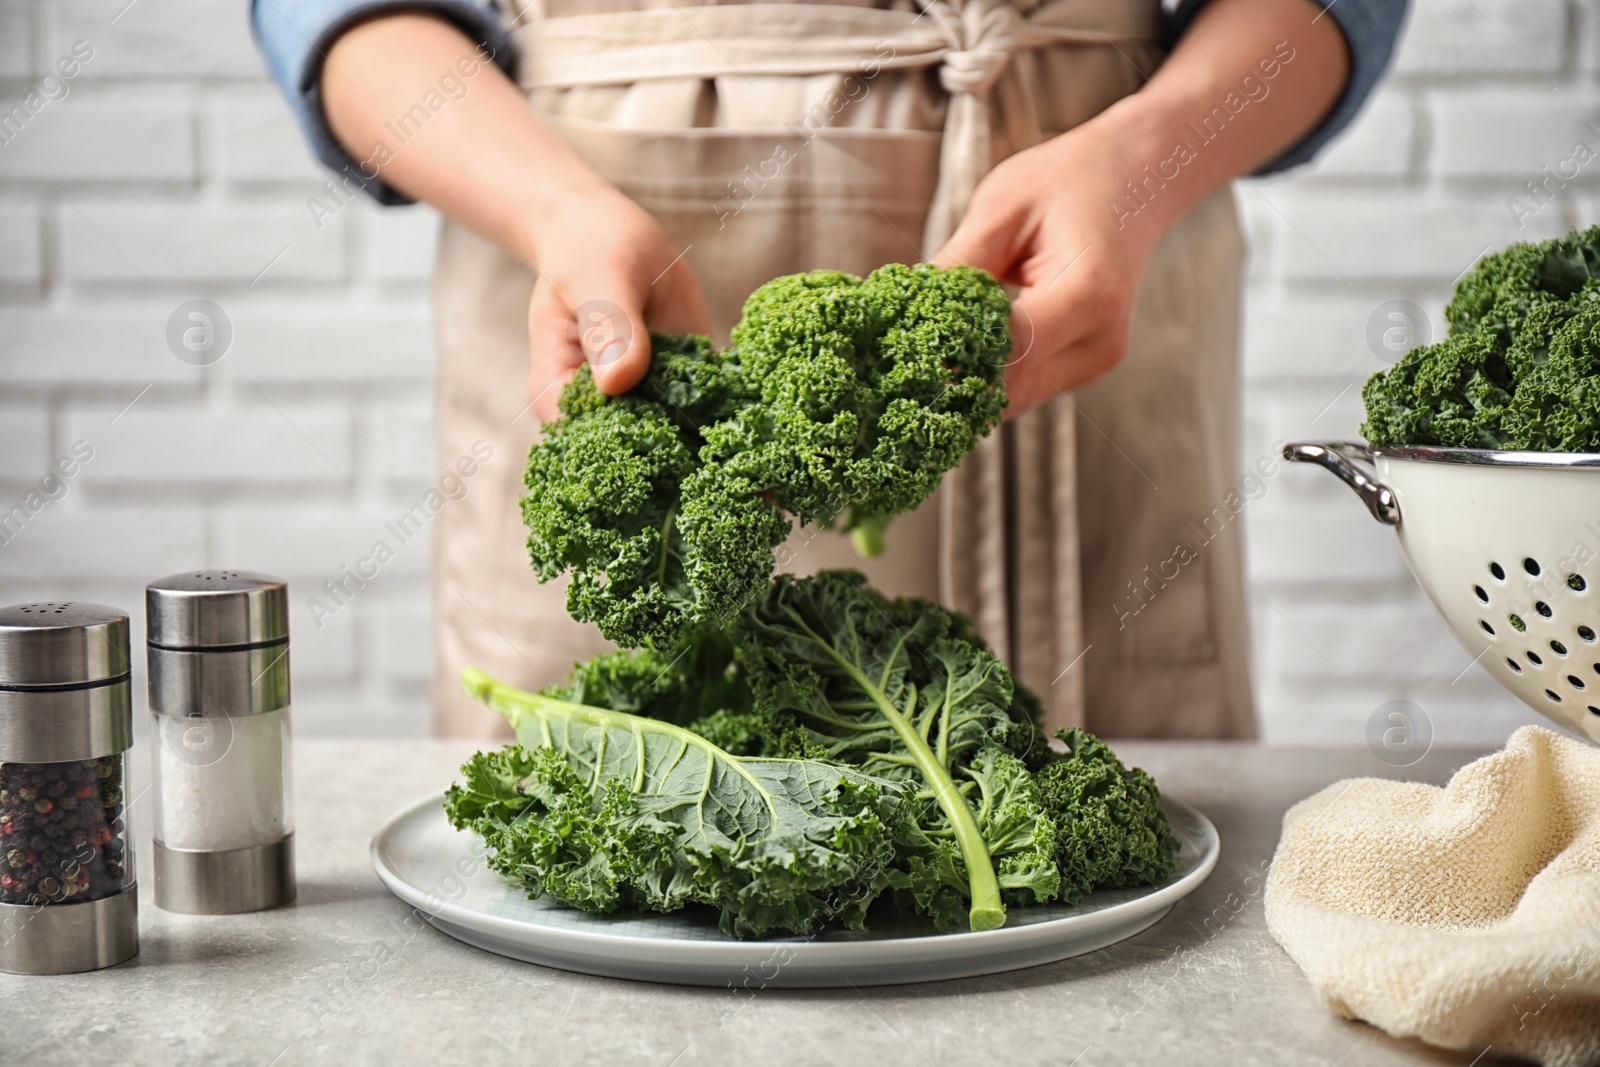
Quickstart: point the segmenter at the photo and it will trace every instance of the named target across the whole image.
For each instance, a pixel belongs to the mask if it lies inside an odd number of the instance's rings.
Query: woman
[[[885,592],[931,596],[966,613],[1046,705],[1047,722],[1115,735],[1244,737],[1253,734],[1240,543],[1236,522],[1237,326],[1241,247],[1228,184],[1232,177],[1303,161],[1351,118],[1388,60],[1404,0],[1217,0],[1185,4],[1164,26],[1158,0],[888,0],[697,5],[687,0],[504,0],[259,0],[252,12],[261,44],[322,159],[385,202],[429,201],[445,214],[434,292],[439,348],[437,440],[440,468],[493,449],[469,495],[435,520],[436,729],[443,734],[489,734],[499,721],[458,694],[454,678],[471,661],[526,687],[544,687],[604,644],[564,614],[562,588],[537,585],[524,558],[517,507],[522,460],[563,384],[586,359],[606,393],[626,391],[649,365],[648,330],[726,334],[750,289],[773,276],[821,267],[864,273],[887,261],[976,264],[1015,287],[1009,422],[952,474],[934,500],[891,526],[889,553],[865,570]],[[842,537],[806,528],[779,552],[785,570],[860,564]]]

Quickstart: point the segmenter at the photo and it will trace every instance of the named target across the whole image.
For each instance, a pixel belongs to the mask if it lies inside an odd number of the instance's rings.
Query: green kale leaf
[[[446,794],[445,807],[451,825],[478,833],[493,851],[489,866],[522,884],[532,897],[548,894],[564,904],[601,914],[632,906],[666,913],[696,902],[718,908],[722,930],[734,937],[808,931],[832,919],[860,929],[868,906],[886,886],[894,856],[894,834],[909,793],[903,786],[841,765],[803,759],[739,759],[676,725],[513,689],[471,668],[462,678],[469,692],[504,715],[516,731],[517,744],[475,756],[461,769],[465,779]]]
[[[1095,889],[1157,884],[1171,875],[1180,844],[1159,805],[1159,790],[1147,772],[1124,766],[1104,742],[1078,727],[1055,735],[1066,745],[1067,754],[1041,768],[1036,775],[1037,786],[1055,824],[1062,899],[1070,902]]]
[[[1368,415],[1361,432],[1375,447],[1413,445],[1562,452],[1600,452],[1600,363],[1596,362],[1595,316],[1600,304],[1600,230],[1600,225],[1553,241],[1516,244],[1479,262],[1458,284],[1445,314],[1451,328],[1443,341],[1409,351],[1392,369],[1372,375],[1362,391]]]
[[[1001,375],[1010,349],[1008,299],[992,277],[973,268],[883,266],[864,279],[828,270],[774,279],[752,293],[728,349],[716,351],[706,338],[653,336],[653,367],[637,387],[620,397],[602,396],[584,367],[561,396],[561,416],[530,451],[522,506],[533,569],[542,582],[569,573],[568,612],[623,647],[670,646],[696,627],[725,628],[773,574],[773,553],[796,521],[851,531],[865,554],[881,553],[888,520],[919,505],[1001,417],[1006,401]]]
[[[874,776],[910,783],[921,806],[898,839],[900,869],[894,884],[917,910],[948,926],[965,911],[971,930],[989,929],[1004,924],[1006,904],[1053,900],[1058,894],[1054,829],[1024,759],[1041,739],[1005,668],[971,633],[964,620],[925,600],[883,598],[856,572],[827,572],[810,578],[778,577],[735,627],[738,664],[753,692],[755,709],[771,719],[770,736],[849,763]]]

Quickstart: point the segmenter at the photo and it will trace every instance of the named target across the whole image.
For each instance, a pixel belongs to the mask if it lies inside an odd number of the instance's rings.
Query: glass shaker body
[[[294,898],[289,659],[286,586],[272,576],[236,571],[204,571],[170,576],[148,586],[149,631],[148,664],[153,731],[155,903],[166,910],[198,914],[246,912],[274,907]]]
[[[290,783],[290,708],[288,702],[288,646],[284,644],[260,649],[224,652],[185,652],[151,649],[154,782],[155,798],[154,838],[167,849],[214,851],[259,847],[280,841],[292,831]],[[154,694],[157,674],[162,684],[159,698]]]

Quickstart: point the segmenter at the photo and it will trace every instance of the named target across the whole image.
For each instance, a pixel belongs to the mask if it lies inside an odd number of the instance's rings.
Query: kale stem
[[[666,574],[671,553],[671,536],[679,502],[675,499],[668,507],[661,529],[662,544],[661,555],[657,576],[657,584],[665,588]]]
[[[520,728],[525,719],[532,718],[540,729],[544,747],[555,747],[549,726],[552,718],[561,726],[576,722],[608,729],[627,729],[640,741],[634,757],[641,763],[645,757],[642,741],[644,731],[669,736],[685,747],[702,749],[712,756],[712,764],[720,760],[751,784],[762,800],[770,819],[776,819],[776,804],[769,790],[741,763],[702,737],[680,727],[657,720],[644,720],[623,713],[528,692],[499,681],[477,667],[468,666],[461,676],[463,686],[469,695],[499,712],[509,721],[521,744],[527,745]],[[603,731],[597,745],[603,757],[606,736]],[[600,761],[596,759],[596,782],[600,781]]]
[[[917,768],[932,790],[934,798],[950,823],[968,872],[970,895],[969,923],[972,930],[979,931],[997,928],[1004,925],[1006,914],[992,860],[973,812],[945,767],[910,722],[855,665],[841,656],[828,642],[819,641],[820,646],[870,695],[879,712],[894,730],[911,755]]]

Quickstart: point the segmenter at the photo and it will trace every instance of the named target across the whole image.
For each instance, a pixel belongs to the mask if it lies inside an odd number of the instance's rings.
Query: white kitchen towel
[[[1445,1048],[1528,1059],[1552,1067],[1600,1066],[1600,748],[1531,725],[1515,732],[1504,750],[1460,768],[1445,787],[1376,779],[1339,781],[1289,810],[1267,883],[1265,908],[1269,929],[1334,1013],[1367,1021],[1398,1037],[1414,1037]]]

